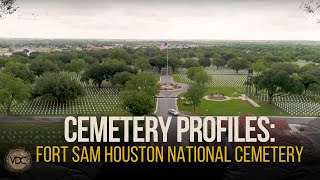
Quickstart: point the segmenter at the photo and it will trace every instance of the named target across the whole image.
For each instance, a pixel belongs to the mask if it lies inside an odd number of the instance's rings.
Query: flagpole
[[[166,47],[167,51],[167,78],[169,75],[168,73],[169,71],[168,58],[168,54],[169,44],[167,44],[167,49]],[[168,42],[167,41],[167,43],[168,43]]]

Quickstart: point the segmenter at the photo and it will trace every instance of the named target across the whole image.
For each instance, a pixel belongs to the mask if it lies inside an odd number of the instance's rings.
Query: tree
[[[110,73],[108,66],[107,66],[103,64],[94,64],[90,66],[89,67],[89,68],[83,73],[81,81],[87,81],[92,80],[94,84],[98,85],[99,89],[100,88],[102,87],[102,83],[105,79],[106,80],[110,78],[109,72]]]
[[[201,101],[201,99],[204,95],[204,88],[203,88],[199,86],[194,85],[192,86],[188,89],[188,90],[185,95],[187,101],[188,101],[192,104],[193,108],[194,113],[195,112],[195,108],[200,105]]]
[[[99,63],[99,60],[91,56],[87,55],[84,57],[81,58],[84,59],[87,64],[91,64],[90,65]]]
[[[13,14],[19,7],[16,6],[16,0],[1,0],[0,3],[0,19],[4,17],[2,16],[8,14]]]
[[[195,81],[195,76],[197,72],[204,71],[203,68],[199,67],[192,67],[188,69],[187,73],[187,77],[191,80]]]
[[[299,73],[300,75],[300,82],[304,85],[305,89],[305,91],[309,89],[313,89],[317,91],[320,88],[316,88],[320,85],[320,65],[313,64],[309,64],[302,67],[301,68]]]
[[[150,114],[153,110],[155,106],[154,98],[152,97],[148,94],[140,91],[134,90],[127,90],[129,91],[124,91],[122,92],[120,97],[121,97],[123,107],[129,111],[132,115],[137,116],[141,116]]]
[[[131,73],[125,71],[123,72],[118,72],[112,77],[111,82],[114,85],[119,84],[123,86],[124,86],[127,81],[131,80],[134,75]]]
[[[302,5],[301,3],[300,7],[304,12],[308,14],[312,14],[319,13],[320,11],[319,12],[319,7],[320,1],[318,0],[309,0],[305,1],[302,1]],[[320,20],[319,19],[315,19],[318,24],[320,23]],[[319,16],[315,16],[313,17],[317,17]]]
[[[306,93],[306,92],[310,86],[310,85],[314,84],[318,82],[316,78],[313,76],[309,74],[303,74],[299,77],[301,78],[299,79],[302,84],[303,84],[305,93]]]
[[[166,59],[162,57],[157,57],[159,56],[153,58],[152,57],[149,61],[152,66],[155,67],[160,71],[162,67],[165,67],[166,65]]]
[[[102,82],[106,80],[110,80],[117,72],[122,72],[126,71],[134,74],[137,73],[137,70],[131,67],[127,66],[125,62],[123,60],[107,59],[106,59],[103,64],[94,64],[90,66],[86,70],[83,74],[82,77],[82,81],[87,81],[92,80],[94,84],[98,85],[99,88],[103,87],[102,86]]]
[[[159,70],[162,68],[166,67],[167,65],[167,60],[166,56],[162,55],[159,55],[150,59],[150,64],[155,67]],[[179,66],[183,63],[177,58],[177,56],[173,54],[174,55],[171,55],[168,61],[169,66],[171,67],[174,72],[176,68],[181,67]]]
[[[286,72],[290,75],[295,74],[293,73],[298,73],[300,69],[300,68],[297,64],[289,63],[276,63],[272,65],[271,64],[271,69],[274,70],[276,70],[281,71],[281,70]]]
[[[189,52],[188,55],[191,59],[192,58],[196,57],[196,56],[195,52],[191,51],[193,52]]]
[[[133,79],[128,80],[125,85],[125,91],[122,92],[121,97],[123,104],[124,107],[128,109],[131,114],[135,115],[146,115],[151,113],[155,105],[154,98],[159,92],[160,91],[160,87],[158,84],[158,77],[151,73],[146,72],[141,72],[131,78]]]
[[[83,90],[81,86],[78,82],[79,81],[70,78],[67,74],[63,73],[46,73],[36,82],[32,92],[32,94],[34,98],[39,97],[47,97],[54,98],[59,103],[65,103],[71,100],[73,100],[80,96],[84,94]]]
[[[267,90],[268,96],[268,103],[272,105],[273,99],[274,97],[279,96],[290,93],[295,94],[301,94],[303,90],[303,86],[297,79],[290,76],[287,72],[283,71],[282,71],[269,70],[264,72],[260,75],[259,76],[257,85],[258,89],[263,89]]]
[[[169,59],[168,63],[169,65],[172,69],[174,72],[177,68],[181,67],[182,61],[175,56],[173,56]]]
[[[91,57],[95,60],[92,60],[92,59],[88,61],[86,58],[82,58],[85,59],[88,64],[93,64],[93,62],[91,61],[99,60],[97,61],[101,63],[103,60],[103,59],[108,58],[108,52],[110,51],[102,50],[98,50],[96,51],[92,51],[86,52],[90,55],[88,56]]]
[[[237,57],[237,56],[234,52],[230,52],[229,51],[221,53],[222,58],[226,61],[228,61],[232,59]]]
[[[109,80],[118,72],[122,72],[126,71],[134,74],[137,73],[137,70],[129,66],[127,66],[126,62],[122,60],[111,59],[107,59],[102,63],[104,64],[94,64],[90,66],[89,67],[89,68],[83,73],[81,81],[87,81],[92,80],[95,85],[96,83],[100,89],[102,86],[102,82],[105,80]]]
[[[139,70],[144,71],[152,68],[151,67],[149,60],[146,58],[141,57],[141,58],[136,59],[134,62],[135,65]]]
[[[254,76],[252,80],[252,83],[255,87],[255,95],[258,95],[258,87],[257,87],[260,80],[260,76]]]
[[[45,73],[46,72],[55,72],[59,70],[59,68],[57,64],[52,62],[53,61],[41,59],[37,59],[33,61],[32,60],[30,67],[30,69],[32,72],[33,70],[35,74],[39,76]]]
[[[11,111],[11,108],[27,99],[30,95],[30,90],[31,88],[29,84],[24,83],[22,79],[14,77],[14,75],[7,73],[0,73],[0,102],[1,106],[5,109],[7,115],[10,115]]]
[[[140,73],[136,74],[138,75],[133,76],[131,80],[127,81],[127,82],[125,85],[125,90],[129,91],[130,90],[134,90],[140,92],[142,92],[151,96],[152,97],[156,96],[156,94],[158,94],[160,90],[160,87],[158,83],[159,79],[158,77],[151,73],[147,72],[144,72]]]
[[[252,69],[259,74],[260,73],[267,70],[268,69],[267,64],[268,63],[264,60],[260,60],[262,59],[258,60],[254,63],[251,65]]]
[[[226,61],[221,57],[222,56],[217,54],[215,55],[214,56],[212,61],[212,65],[215,65],[217,68],[218,70],[221,66],[222,67],[226,65]]]
[[[266,60],[269,66],[270,65],[274,63],[284,62],[283,61],[283,59],[282,59],[278,56],[275,55],[270,52],[266,52],[262,57],[262,59]]]
[[[309,90],[316,92],[318,91],[319,93],[320,89],[320,84],[318,83],[317,83],[310,85],[311,86],[307,89],[311,89]]]
[[[300,71],[299,74],[309,74],[313,76],[320,81],[320,65],[313,64],[309,64],[304,66],[302,66]]]
[[[204,87],[206,83],[207,83],[211,80],[211,76],[209,76],[207,72],[201,67],[192,67],[188,69],[187,73],[187,77],[195,82],[197,86],[199,86]]]
[[[108,59],[104,59],[103,64],[110,66],[117,66],[121,67],[126,66],[127,63],[123,60],[119,59],[121,60],[117,59],[113,59],[107,58]]]
[[[114,59],[123,60],[128,64],[132,64],[131,63],[130,57],[128,53],[125,49],[121,48],[114,48],[116,49],[112,49],[108,50],[108,56],[110,59]]]
[[[6,67],[5,66],[9,61],[11,61],[11,59],[7,57],[3,56],[0,56],[0,68]]]
[[[203,67],[207,67],[211,66],[211,62],[210,58],[200,58],[198,61],[198,63],[201,64],[199,65]]]
[[[76,72],[78,74],[87,66],[87,62],[86,64],[85,60],[81,59],[72,59],[70,63],[66,65],[66,69],[71,72]]]
[[[26,64],[16,63],[14,62],[10,62],[6,64],[5,71],[6,72],[12,73],[14,75],[18,78],[22,79],[24,82],[29,83],[33,83],[35,80],[35,76],[33,72],[32,71],[31,72],[29,68]]]
[[[77,54],[73,51],[63,51],[59,52],[53,52],[49,54],[50,57],[52,61],[61,61],[63,64],[70,63],[72,59],[76,59],[78,58],[78,54]]]
[[[194,76],[194,80],[196,83],[198,85],[202,87],[204,87],[206,83],[207,83],[211,80],[211,76],[209,76],[207,72],[203,70],[201,71],[196,71]]]
[[[186,59],[184,63],[182,65],[183,67],[188,69],[192,67],[199,67],[200,65],[198,61],[191,59]]]
[[[232,69],[236,71],[236,72],[238,75],[238,71],[244,69],[246,69],[250,67],[250,62],[248,60],[236,58],[234,58],[232,59],[227,62],[227,66]]]
[[[107,74],[110,78],[114,76],[117,72],[121,72],[126,71],[135,74],[137,73],[137,69],[131,66],[128,66],[126,62],[123,60],[111,59],[107,59],[103,62],[103,66],[104,64],[108,70]]]

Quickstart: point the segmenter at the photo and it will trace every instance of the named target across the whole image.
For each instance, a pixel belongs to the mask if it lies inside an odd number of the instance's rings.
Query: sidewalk
[[[241,99],[249,102],[255,107],[261,107],[261,106],[257,104],[257,103],[246,95],[245,94],[241,94],[240,100]]]

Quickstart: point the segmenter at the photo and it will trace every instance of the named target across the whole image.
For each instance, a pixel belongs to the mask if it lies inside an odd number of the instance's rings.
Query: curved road
[[[189,86],[187,84],[179,83],[178,83],[180,86],[181,84],[182,88],[178,90],[168,91],[160,91],[159,96],[157,97],[162,97],[157,99],[157,109],[155,115],[158,116],[162,116],[165,120],[169,117],[167,116],[172,116],[172,118],[170,126],[168,133],[168,142],[166,143],[162,143],[162,133],[160,129],[158,129],[159,137],[159,143],[156,144],[159,145],[178,145],[176,136],[177,132],[176,133],[177,127],[177,120],[176,116],[173,116],[167,112],[170,109],[177,109],[178,111],[177,102],[177,98],[173,98],[178,96],[178,95],[187,91]],[[176,82],[173,81],[171,75],[169,76],[164,75],[160,77],[160,83],[163,84],[165,83],[168,84],[172,83],[177,84]],[[183,137],[183,145],[188,142],[189,139],[187,137]]]

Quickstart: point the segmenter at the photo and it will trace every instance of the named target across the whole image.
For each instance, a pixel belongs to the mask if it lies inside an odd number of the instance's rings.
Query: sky
[[[299,8],[303,0],[17,0],[17,5],[20,9],[14,14],[5,16],[0,22],[0,37],[15,38],[60,38],[83,39],[169,39],[181,40],[190,39],[213,40],[320,40],[320,23],[317,23],[318,13],[309,14]]]

